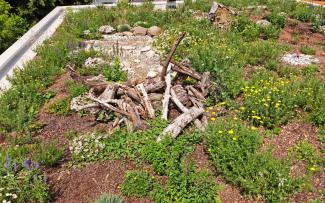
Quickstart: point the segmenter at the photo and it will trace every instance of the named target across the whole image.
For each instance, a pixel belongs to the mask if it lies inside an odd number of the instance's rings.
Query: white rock
[[[91,33],[90,30],[84,30],[83,33],[85,35],[89,35]]]
[[[297,66],[304,66],[309,65],[315,63],[319,63],[319,60],[314,57],[314,56],[302,54],[298,54],[294,53],[295,54],[287,54],[282,57],[282,61],[289,64]]]
[[[147,75],[147,78],[153,78],[157,76],[158,74],[158,72],[153,70],[150,70]]]
[[[146,46],[142,48],[141,51],[142,52],[146,52],[150,50],[152,48],[150,46]]]
[[[125,50],[133,50],[137,48],[133,46],[132,46],[123,46],[122,49]]]
[[[112,34],[115,30],[112,26],[106,25],[102,26],[97,30],[101,33],[104,34]]]
[[[266,20],[260,20],[256,22],[257,25],[263,27],[267,27],[271,25],[272,23]]]
[[[157,36],[161,34],[162,30],[160,27],[156,26],[153,26],[149,28],[147,33],[148,33],[149,36]]]
[[[90,58],[87,58],[84,65],[86,66],[84,67],[93,67],[97,65],[105,63],[105,61],[101,58],[94,58],[88,57]]]

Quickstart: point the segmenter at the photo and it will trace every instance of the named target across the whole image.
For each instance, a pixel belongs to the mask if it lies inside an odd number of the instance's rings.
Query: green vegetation
[[[258,150],[262,144],[262,137],[257,131],[246,126],[237,121],[230,119],[223,121],[219,121],[209,127],[205,134],[206,136],[209,153],[216,170],[221,173],[225,179],[235,185],[237,185],[244,189],[244,192],[255,196],[262,195],[267,202],[276,202],[283,201],[285,196],[296,191],[299,187],[299,181],[290,178],[289,173],[290,166],[284,161],[283,162],[272,158],[269,152],[258,152]]]
[[[303,46],[300,51],[301,51],[301,53],[308,55],[315,55],[316,51],[312,48],[308,46]]]
[[[121,187],[122,194],[126,195],[127,196],[141,197],[148,196],[149,192],[153,190],[154,183],[154,179],[148,173],[141,171],[130,171],[126,173],[124,182],[123,183]]]
[[[104,194],[100,196],[95,202],[96,203],[122,203],[125,201],[122,201],[118,196],[112,195]]]
[[[11,6],[5,1],[4,0],[0,0],[0,54],[13,43],[24,33],[25,33],[27,29],[27,25],[26,21],[22,18],[14,14],[10,13]]]
[[[43,144],[39,145],[37,150],[34,156],[35,161],[41,164],[42,165],[50,167],[56,166],[62,157],[63,155],[63,150],[58,148],[57,147],[55,143],[51,143],[47,144]]]
[[[123,194],[132,197],[148,197],[156,202],[220,202],[217,192],[219,188],[214,177],[220,174],[225,181],[247,194],[267,202],[287,202],[287,197],[305,188],[309,176],[322,171],[324,162],[318,152],[310,143],[302,142],[290,149],[290,156],[283,159],[272,158],[271,149],[261,149],[264,137],[255,127],[259,127],[270,138],[279,134],[281,127],[296,115],[303,115],[321,130],[325,125],[325,84],[318,74],[319,68],[316,64],[302,68],[283,66],[279,59],[283,54],[291,49],[290,45],[285,46],[277,41],[280,32],[286,24],[287,16],[311,23],[320,22],[316,15],[324,16],[322,8],[313,8],[291,1],[274,0],[270,1],[254,0],[220,0],[220,2],[244,11],[233,19],[232,27],[228,30],[221,30],[215,27],[206,19],[193,19],[193,9],[208,11],[210,7],[210,1],[200,0],[195,3],[188,1],[185,7],[164,12],[153,10],[152,4],[148,3],[140,7],[136,7],[120,4],[109,11],[103,7],[67,13],[66,18],[56,35],[37,50],[38,57],[26,64],[24,69],[16,71],[10,80],[13,85],[11,89],[3,93],[0,98],[0,133],[7,136],[10,145],[0,150],[0,175],[1,194],[8,193],[19,202],[47,202],[49,198],[48,188],[39,169],[38,164],[48,168],[57,165],[63,156],[63,150],[53,143],[45,144],[35,143],[33,135],[45,126],[34,119],[45,102],[52,102],[47,111],[59,115],[67,115],[71,113],[69,107],[71,99],[88,92],[88,88],[82,84],[69,81],[65,83],[68,95],[63,99],[55,98],[56,94],[48,89],[55,79],[66,71],[64,67],[70,64],[81,76],[92,76],[101,74],[109,81],[125,81],[128,74],[120,69],[121,60],[117,57],[108,57],[97,51],[82,51],[82,40],[99,38],[98,28],[106,23],[126,31],[125,25],[161,26],[164,31],[155,41],[154,45],[164,56],[181,31],[187,31],[186,36],[175,53],[175,60],[189,59],[190,66],[201,73],[207,71],[211,72],[212,86],[207,103],[212,105],[221,104],[231,114],[223,118],[213,118],[205,133],[196,132],[190,127],[176,139],[167,138],[157,143],[156,138],[169,123],[158,119],[147,121],[150,128],[141,132],[128,132],[123,128],[111,134],[96,131],[82,134],[71,131],[65,133],[65,138],[69,140],[69,149],[72,156],[71,165],[81,167],[90,162],[118,159],[134,161],[140,167],[144,164],[150,166],[150,173],[142,170],[129,171],[120,187]],[[269,27],[258,26],[250,18],[250,13],[244,8],[250,5],[267,5],[269,13],[264,17],[273,24]],[[217,173],[200,167],[192,157],[197,145],[202,145],[207,151],[210,163]],[[308,171],[304,178],[294,179],[289,172],[296,159],[306,163]],[[92,67],[85,67],[84,62],[89,58],[103,58],[105,64],[97,64]],[[105,195],[96,202],[122,202],[118,197]],[[100,121],[107,122],[111,117],[104,112],[99,112]],[[7,153],[11,159],[10,164],[3,168],[7,160]],[[163,185],[158,181],[161,177],[166,178]],[[246,73],[246,68],[254,69],[253,73]],[[90,30],[91,35],[85,35],[84,30]],[[194,84],[198,82],[189,79],[188,84]],[[321,133],[318,140],[324,140]],[[306,47],[304,52],[312,52]],[[11,137],[15,132],[16,138]]]

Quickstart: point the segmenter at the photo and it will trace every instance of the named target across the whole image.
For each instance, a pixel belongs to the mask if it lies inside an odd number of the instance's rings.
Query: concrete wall
[[[88,8],[96,8],[96,5],[81,5],[77,6],[63,6],[57,7],[53,10],[19,39],[10,47],[4,52],[0,56],[0,92],[7,89],[11,86],[8,80],[7,81],[7,76],[12,76],[14,69],[19,68],[23,68],[24,64],[28,61],[33,59],[36,55],[35,49],[40,45],[47,39],[53,35],[56,30],[61,24],[64,18],[65,10],[70,9],[74,10],[78,10]],[[167,3],[167,1],[155,1],[153,3],[156,9],[164,9],[171,3]],[[105,7],[112,7],[116,6],[116,4],[104,4]],[[183,4],[183,1],[178,1],[171,4],[177,4],[175,5]],[[141,5],[143,2],[130,3],[133,5]]]

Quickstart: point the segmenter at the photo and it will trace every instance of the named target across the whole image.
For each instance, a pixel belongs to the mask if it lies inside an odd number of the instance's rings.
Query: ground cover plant
[[[290,42],[283,40],[285,33],[290,33],[292,27],[301,31],[300,35],[307,35],[313,38],[325,39],[314,27],[321,26],[325,11],[319,7],[311,7],[291,1],[235,0],[219,0],[225,5],[241,11],[237,16],[231,16],[231,26],[223,29],[212,24],[202,13],[209,11],[212,2],[205,0],[187,1],[183,7],[165,11],[156,11],[150,2],[138,8],[122,3],[108,11],[103,7],[76,12],[68,11],[64,22],[55,35],[39,48],[37,58],[27,63],[24,69],[16,71],[10,80],[14,86],[0,95],[0,200],[16,202],[44,202],[60,200],[68,202],[72,199],[80,201],[113,202],[149,201],[156,202],[217,202],[232,201],[297,202],[322,200],[322,183],[315,183],[315,180],[322,180],[324,165],[321,146],[324,141],[325,107],[324,62],[303,67],[282,63],[281,58],[285,53],[298,50],[302,53],[318,56],[325,51],[320,43],[312,42],[307,46],[292,37]],[[156,118],[146,121],[148,128],[142,131],[129,131],[125,126],[112,132],[106,129],[116,116],[104,110],[91,115],[88,111],[76,112],[70,109],[72,100],[89,92],[89,87],[82,82],[67,77],[67,68],[71,68],[82,77],[101,76],[109,83],[122,83],[128,80],[128,73],[122,69],[123,64],[122,57],[107,55],[100,49],[86,51],[85,44],[88,40],[102,40],[102,34],[97,30],[107,23],[121,32],[130,31],[129,27],[140,26],[146,27],[159,26],[164,31],[154,39],[153,46],[162,57],[166,56],[179,33],[185,31],[187,34],[177,49],[173,59],[189,66],[200,73],[207,71],[211,74],[212,86],[205,104],[205,114],[209,123],[204,133],[198,131],[194,125],[187,128],[175,139],[168,136],[160,142],[155,141],[169,123],[160,119],[161,113],[156,111]],[[107,63],[86,67],[85,62],[98,57]],[[271,23],[270,27],[262,27],[257,24],[256,16]],[[195,79],[185,78],[187,83],[196,85]],[[295,170],[300,163],[304,163],[301,170]],[[97,191],[83,194],[78,190],[93,191]],[[286,154],[281,157],[273,155],[282,152]],[[309,27],[306,32],[300,27]],[[229,187],[235,188],[229,192]]]

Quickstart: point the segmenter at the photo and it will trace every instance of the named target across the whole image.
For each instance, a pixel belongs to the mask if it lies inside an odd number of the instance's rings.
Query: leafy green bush
[[[47,144],[42,144],[38,145],[38,147],[34,156],[35,161],[36,161],[42,165],[50,167],[56,166],[62,157],[64,152],[62,149],[57,148],[56,144],[54,143],[51,143]]]
[[[265,19],[267,20],[278,27],[279,28],[284,28],[286,23],[286,16],[284,15],[282,15],[277,12],[272,12],[272,13],[266,16]]]
[[[294,180],[289,177],[290,166],[285,162],[273,159],[270,153],[266,152],[258,152],[258,150],[262,144],[262,137],[256,130],[242,124],[238,121],[231,119],[227,119],[224,121],[219,120],[208,128],[205,134],[208,147],[208,151],[213,165],[218,173],[221,173],[224,178],[232,184],[240,186],[244,191],[246,193],[256,196],[261,195],[268,202],[282,202],[286,196],[293,192],[295,192],[299,186],[298,181]]]
[[[243,117],[247,118],[252,121],[256,125],[263,125],[270,128],[281,124],[286,122],[290,118],[293,108],[295,107],[296,97],[297,96],[290,86],[289,81],[284,79],[279,79],[271,75],[267,76],[259,74],[256,74],[252,80],[251,84],[242,89],[245,101],[244,105],[240,108],[242,113]]]
[[[105,65],[101,68],[103,68],[103,74],[105,78],[109,81],[116,81],[114,82],[121,81],[126,81],[127,77],[127,72],[122,70],[121,69],[120,63],[120,59],[116,58],[117,59],[114,59],[112,64],[110,65]]]
[[[82,84],[71,81],[70,81],[66,83],[67,86],[69,90],[68,89],[69,93],[69,97],[72,98],[82,95],[90,90],[89,89],[87,86],[86,86]]]
[[[292,11],[291,15],[295,18],[301,21],[305,22],[309,22],[314,21],[316,17],[316,13],[315,12],[314,13],[312,8],[305,4],[298,4],[295,9],[296,10]]]
[[[26,21],[22,18],[14,14],[10,14],[11,7],[6,1],[2,0],[0,0],[0,54],[13,43],[27,30],[27,25]]]
[[[151,190],[152,191],[153,190],[154,182],[155,182],[153,178],[147,173],[143,171],[130,171],[126,173],[124,182],[123,182],[121,186],[121,193],[127,196],[142,197],[148,196]]]
[[[101,195],[95,202],[96,203],[122,203],[125,201],[121,200],[118,196],[113,195],[109,195],[105,193],[106,194]]]

